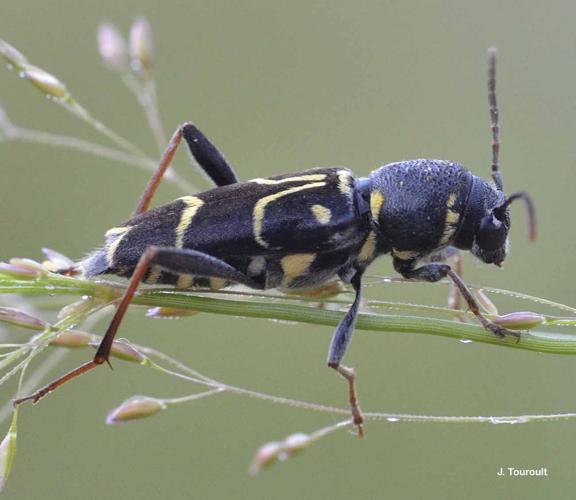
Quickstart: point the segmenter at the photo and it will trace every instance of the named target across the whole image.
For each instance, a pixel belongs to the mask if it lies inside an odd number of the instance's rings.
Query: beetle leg
[[[351,283],[356,293],[354,301],[347,313],[338,325],[333,335],[329,349],[328,366],[334,369],[347,380],[349,389],[349,402],[351,409],[353,421],[357,428],[359,436],[363,436],[363,426],[364,418],[358,403],[357,393],[355,384],[356,374],[354,369],[341,365],[340,362],[344,356],[348,348],[351,341],[362,295],[361,290],[361,273],[357,272],[352,279]]]
[[[519,339],[521,335],[517,332],[506,329],[494,323],[486,318],[480,311],[480,306],[464,282],[460,277],[449,265],[434,263],[415,268],[416,263],[416,259],[405,260],[394,258],[394,267],[404,278],[409,279],[432,282],[438,281],[448,276],[452,281],[466,302],[470,310],[485,329],[489,330],[499,337],[503,338],[507,335],[513,336]]]
[[[164,175],[171,163],[182,138],[182,125],[174,133],[160,159],[158,166],[149,181],[132,215],[133,217],[145,212],[148,210],[151,201]]]
[[[210,178],[217,186],[221,186],[238,183],[239,181],[232,167],[214,144],[192,123],[187,123],[182,126],[183,136],[186,141],[191,154],[199,165]]]
[[[115,336],[131,301],[148,268],[152,265],[156,265],[170,272],[191,274],[208,277],[221,278],[246,285],[253,288],[263,288],[258,283],[225,262],[219,259],[204,253],[192,250],[150,246],[142,255],[134,270],[129,283],[92,361],[88,362],[69,372],[29,396],[15,400],[12,404],[16,406],[30,399],[35,403],[43,397],[65,383],[88,371],[106,362],[109,363],[109,356]]]
[[[452,280],[448,297],[448,306],[453,309],[457,311],[461,310],[461,295],[457,287]],[[457,274],[458,276],[462,277],[463,271],[462,259],[461,254],[459,250],[452,247],[449,248],[453,248],[454,252],[450,255],[448,255],[448,260],[451,266]]]
[[[172,161],[180,142],[184,138],[192,155],[198,164],[214,182],[218,186],[236,183],[238,180],[231,166],[217,148],[192,123],[185,123],[175,131],[161,157],[158,165],[147,185],[132,215],[135,216],[147,211],[151,201],[161,181]]]
[[[455,271],[460,276],[462,276],[463,267],[462,266],[462,260],[460,250],[454,247],[447,247],[426,257],[424,262],[429,263],[448,263]],[[459,311],[461,308],[461,296],[454,282],[450,282],[450,289],[447,300],[449,308]],[[463,318],[457,315],[458,319],[463,320]]]

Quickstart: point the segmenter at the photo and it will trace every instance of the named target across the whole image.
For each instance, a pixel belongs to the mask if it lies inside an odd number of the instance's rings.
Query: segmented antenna
[[[527,210],[529,229],[529,237],[530,241],[535,241],[537,236],[536,218],[534,206],[533,202],[529,194],[525,192],[517,192],[507,197],[503,204],[494,211],[502,212],[513,202],[518,199],[522,199],[525,203]]]
[[[496,63],[497,51],[495,47],[488,48],[488,91],[490,118],[492,135],[492,177],[496,186],[499,191],[503,190],[502,178],[499,169],[499,150],[500,146],[499,135],[499,115],[496,94]]]

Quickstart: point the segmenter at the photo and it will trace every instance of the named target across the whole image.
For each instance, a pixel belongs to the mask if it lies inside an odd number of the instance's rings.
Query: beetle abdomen
[[[290,287],[305,286],[313,280],[307,275],[313,270],[319,276],[336,272],[322,273],[333,259],[319,258],[322,254],[349,253],[362,242],[369,228],[368,220],[359,216],[354,197],[355,180],[350,171],[338,168],[313,169],[266,179],[258,179],[220,187],[192,196],[186,196],[167,204],[144,213],[107,232],[105,246],[93,253],[81,263],[87,276],[113,274],[130,277],[145,249],[152,245],[164,247],[192,249],[221,259],[246,273],[253,258],[261,256],[270,267],[270,275],[263,278]],[[172,274],[152,270],[145,276],[145,281],[165,284],[190,283],[190,279],[182,279]],[[281,266],[282,258],[291,255],[309,255],[310,265],[305,270],[301,258],[287,259]],[[326,266],[318,270],[318,262],[326,262]],[[282,275],[287,270],[290,279],[284,279]],[[294,274],[302,266],[301,275]]]

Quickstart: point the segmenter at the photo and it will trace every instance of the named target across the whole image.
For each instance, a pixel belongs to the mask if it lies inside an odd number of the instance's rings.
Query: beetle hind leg
[[[191,154],[201,168],[210,178],[216,186],[221,186],[233,184],[239,182],[233,168],[214,144],[193,124],[188,122],[182,126],[182,133]]]
[[[130,303],[136,292],[138,286],[151,266],[156,265],[170,272],[177,273],[186,273],[214,278],[219,278],[242,284],[254,288],[262,288],[259,284],[229,264],[217,258],[204,253],[192,250],[175,248],[150,246],[145,251],[140,258],[133,272],[129,283],[92,361],[87,362],[43,387],[30,396],[14,400],[13,404],[16,406],[26,401],[30,400],[35,403],[48,394],[67,382],[95,368],[108,361],[114,340],[117,332]]]

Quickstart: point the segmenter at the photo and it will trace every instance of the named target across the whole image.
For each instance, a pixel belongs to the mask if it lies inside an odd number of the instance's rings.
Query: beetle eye
[[[490,214],[482,218],[476,237],[476,241],[479,247],[486,250],[495,250],[504,247],[508,231],[506,227],[492,212]]]

